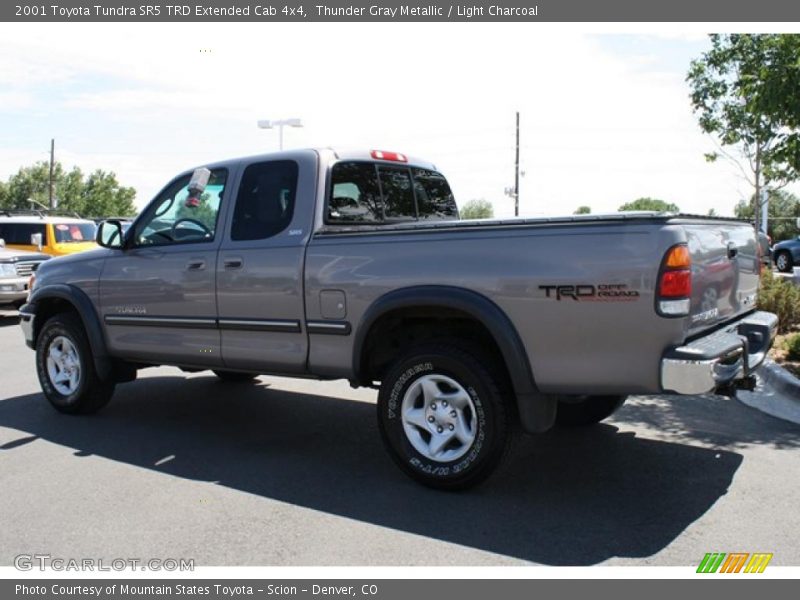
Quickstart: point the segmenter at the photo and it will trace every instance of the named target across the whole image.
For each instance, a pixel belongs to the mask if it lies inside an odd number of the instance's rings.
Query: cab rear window
[[[331,175],[331,184],[326,214],[326,222],[333,224],[347,223],[382,224],[421,220],[447,220],[456,219],[458,214],[455,201],[446,180],[441,174],[425,169],[391,166],[368,162],[353,162],[335,163]]]

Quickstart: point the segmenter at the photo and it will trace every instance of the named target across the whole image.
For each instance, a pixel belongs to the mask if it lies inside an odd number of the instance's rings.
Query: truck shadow
[[[768,415],[745,405],[737,400],[717,395],[708,395],[702,397],[680,396],[666,396],[640,397],[626,403],[621,410],[612,417],[611,422],[621,422],[651,428],[658,431],[732,450],[751,444],[759,444],[778,449],[800,448],[800,426]],[[756,393],[762,403],[776,392],[760,383]]]
[[[26,433],[0,446],[0,454],[10,454],[39,438],[74,449],[76,458],[93,455],[179,477],[212,482],[241,491],[393,529],[548,565],[591,565],[613,557],[648,557],[660,551],[725,495],[743,458],[737,453],[644,439],[605,424],[578,431],[557,431],[525,439],[508,468],[481,487],[465,493],[444,493],[420,487],[400,473],[381,447],[373,404],[283,391],[262,386],[221,384],[212,377],[150,377],[120,387],[112,403],[99,415],[81,418],[61,416],[51,409],[39,393],[0,401],[0,425]]]

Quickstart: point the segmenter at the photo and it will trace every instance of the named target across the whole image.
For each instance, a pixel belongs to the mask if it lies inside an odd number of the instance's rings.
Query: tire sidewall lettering
[[[486,441],[487,421],[487,414],[480,395],[473,385],[465,385],[464,378],[447,368],[437,368],[431,361],[422,360],[406,368],[393,385],[387,400],[384,414],[396,444],[407,457],[407,463],[414,469],[428,476],[445,478],[462,474],[481,460]],[[460,382],[470,396],[475,407],[477,432],[475,440],[466,455],[451,463],[439,463],[428,459],[420,455],[406,438],[403,429],[400,416],[400,408],[405,390],[422,374],[429,374],[434,372],[444,374]]]

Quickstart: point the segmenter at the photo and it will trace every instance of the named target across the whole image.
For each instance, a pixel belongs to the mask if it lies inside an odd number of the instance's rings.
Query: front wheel
[[[477,484],[489,476],[508,452],[512,434],[513,409],[507,402],[506,383],[493,364],[477,351],[465,350],[454,344],[441,343],[423,345],[409,351],[394,364],[383,378],[378,400],[378,424],[385,446],[396,463],[408,476],[429,487],[450,490],[467,488]]]
[[[775,264],[777,269],[782,272],[793,272],[793,262],[790,253],[785,251],[782,251],[777,254],[775,258]]]
[[[90,347],[80,317],[71,313],[56,314],[45,322],[36,342],[36,363],[38,379],[46,397],[53,407],[60,412],[68,414],[88,414],[98,411],[108,403],[112,396],[115,388],[114,382],[101,379],[96,373]]]
[[[556,418],[556,425],[563,427],[577,427],[593,425],[607,418],[623,405],[628,396],[616,395],[606,396],[583,396],[560,399],[558,403]]]

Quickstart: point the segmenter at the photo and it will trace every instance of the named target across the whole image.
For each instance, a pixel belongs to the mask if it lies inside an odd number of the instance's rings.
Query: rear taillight
[[[665,255],[659,273],[658,284],[656,292],[656,305],[658,313],[664,316],[685,316],[689,314],[691,301],[691,258],[686,244],[678,244],[670,248]]]

